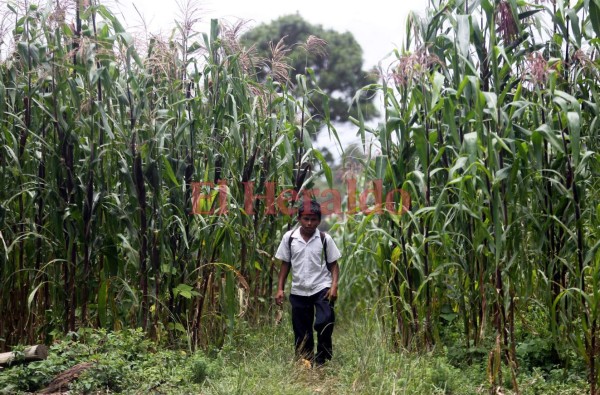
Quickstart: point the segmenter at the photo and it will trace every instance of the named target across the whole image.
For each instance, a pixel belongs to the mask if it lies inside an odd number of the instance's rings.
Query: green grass
[[[266,328],[250,334],[234,338],[234,349],[245,351],[229,354],[228,366],[236,366],[238,370],[232,372],[232,377],[209,379],[203,390],[210,394],[239,393],[317,394],[322,393],[343,394],[347,393],[374,394],[488,394],[489,390],[486,375],[486,359],[458,367],[454,366],[448,361],[444,347],[425,354],[391,352],[389,346],[376,322],[358,314],[351,317],[343,317],[334,334],[334,359],[322,369],[307,369],[292,361],[292,341],[290,324],[286,318],[278,329]],[[580,394],[586,391],[585,377],[574,375],[567,379],[557,373],[554,378],[538,370],[519,376],[520,391],[524,394]],[[506,382],[505,394],[511,393],[508,370],[504,375]],[[233,382],[244,383],[241,387],[231,386]],[[262,350],[249,355],[246,350]]]
[[[334,359],[323,368],[309,369],[294,361],[293,354],[291,325],[287,313],[280,325],[268,325],[255,328],[242,324],[227,338],[223,349],[191,353],[180,350],[165,349],[143,338],[142,332],[129,330],[116,333],[97,331],[80,332],[78,339],[58,342],[52,346],[50,358],[45,361],[13,367],[0,374],[0,393],[10,394],[32,392],[44,387],[59,372],[82,361],[96,361],[94,367],[81,376],[72,386],[73,393],[174,394],[402,394],[489,394],[486,371],[487,357],[469,364],[452,364],[446,355],[446,347],[440,347],[428,353],[392,352],[376,321],[369,319],[370,315],[355,313],[351,316],[340,315],[339,323],[334,334]],[[521,394],[583,394],[586,390],[585,377],[578,372],[546,371],[522,368],[518,378]],[[504,374],[505,386],[503,393],[512,394],[509,371]]]

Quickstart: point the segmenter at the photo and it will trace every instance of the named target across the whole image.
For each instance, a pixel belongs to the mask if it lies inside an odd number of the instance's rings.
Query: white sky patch
[[[296,1],[274,0],[204,0],[196,3],[202,23],[199,30],[208,32],[210,19],[224,19],[232,23],[240,19],[250,21],[249,28],[275,19],[284,15],[299,13],[309,23],[322,25],[326,29],[332,29],[342,33],[348,31],[352,33],[363,49],[364,59],[364,68],[368,69],[374,66],[395,48],[401,48],[405,38],[407,16],[411,10],[422,15],[430,0],[370,0],[366,2],[334,0],[310,0]],[[112,0],[115,4],[110,6],[114,11],[121,10],[123,16],[121,19],[130,27],[141,27],[141,21],[133,6],[141,13],[151,32],[168,33],[180,15],[180,0]]]
[[[208,34],[211,19],[223,19],[231,23],[241,20],[249,21],[247,28],[251,28],[263,23],[267,23],[281,16],[297,13],[310,23],[320,25],[326,29],[332,29],[341,33],[350,31],[363,49],[363,69],[368,70],[382,62],[384,70],[393,58],[389,56],[395,48],[401,49],[405,41],[406,33],[406,21],[411,10],[422,16],[431,0],[371,0],[367,1],[345,0],[307,0],[297,1],[275,0],[205,0],[194,3],[198,11],[196,15],[202,19],[197,29]],[[182,20],[180,4],[185,4],[185,0],[108,0],[113,11],[122,13],[121,21],[130,28],[144,30],[140,13],[150,33],[168,34],[175,25],[175,20]],[[336,125],[342,145],[346,147],[351,144],[360,142],[357,127],[349,123]],[[317,147],[329,149],[337,160],[340,156],[339,149],[326,131],[322,131],[316,143]],[[369,124],[374,126],[381,120],[373,120]]]

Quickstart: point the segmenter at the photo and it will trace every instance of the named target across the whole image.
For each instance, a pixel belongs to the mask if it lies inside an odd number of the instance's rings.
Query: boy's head
[[[301,201],[298,210],[298,218],[302,217],[303,215],[312,214],[316,215],[319,221],[321,220],[321,207],[319,203],[315,200],[309,200]]]
[[[321,221],[321,209],[319,203],[313,200],[308,201],[301,202],[301,203],[298,209],[298,220],[300,224],[301,231],[308,235],[314,234],[319,225]]]

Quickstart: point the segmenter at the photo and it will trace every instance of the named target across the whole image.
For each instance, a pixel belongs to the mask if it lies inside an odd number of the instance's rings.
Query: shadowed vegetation
[[[133,40],[113,14],[101,4],[78,2],[71,15],[75,24],[65,24],[65,7],[8,6],[14,21],[14,46],[0,65],[0,175],[2,187],[0,203],[0,346],[50,339],[55,332],[66,332],[89,326],[113,329],[141,327],[155,338],[183,339],[190,347],[219,345],[239,315],[253,322],[269,312],[274,268],[273,252],[279,232],[291,223],[288,215],[264,215],[274,203],[264,199],[266,181],[276,182],[279,189],[299,188],[328,167],[320,153],[315,154],[304,128],[305,100],[289,95],[286,84],[271,74],[259,82],[244,69],[244,54],[236,45],[235,33],[213,22],[210,33],[195,33],[193,12],[174,32],[173,40],[152,37],[143,56],[137,52]],[[296,79],[307,95],[319,95],[318,89],[308,88],[306,75]]]
[[[544,332],[549,338],[545,360],[560,368],[573,364],[573,350],[587,363],[592,395],[597,393],[597,378],[600,247],[600,165],[598,128],[598,3],[591,1],[518,2],[511,0],[434,2],[424,18],[409,17],[406,42],[390,69],[382,72],[383,83],[378,87],[385,102],[385,123],[369,130],[361,119],[354,120],[363,134],[366,129],[378,137],[381,155],[366,159],[363,185],[371,185],[371,180],[383,180],[379,186],[382,197],[398,188],[410,193],[410,210],[403,215],[387,211],[383,214],[349,218],[344,238],[352,252],[344,271],[347,283],[359,290],[368,278],[374,293],[389,300],[382,317],[398,349],[429,350],[445,338],[448,325],[462,328],[461,341],[466,351],[483,347],[492,392],[503,386],[503,366],[508,366],[513,388],[517,391],[518,349],[540,333],[528,333],[533,318],[546,324]]]
[[[260,326],[271,322],[274,278],[278,266],[272,256],[281,236],[295,219],[276,210],[290,203],[265,197],[289,189],[285,197],[309,187],[323,176],[331,188],[335,177],[321,153],[313,149],[309,131],[312,121],[336,135],[327,110],[329,98],[309,69],[293,78],[285,42],[273,43],[264,75],[256,76],[254,57],[238,40],[242,28],[212,23],[208,33],[195,31],[196,14],[190,11],[169,40],[154,36],[140,48],[107,7],[96,1],[41,4],[9,2],[0,30],[11,34],[0,46],[0,350],[24,343],[63,341],[108,336],[120,348],[171,346],[207,352],[188,360],[169,354],[164,357],[191,371],[201,391],[223,393],[287,385],[281,392],[303,391],[441,393],[541,393],[569,391],[561,381],[581,390],[584,375],[591,395],[598,395],[598,321],[600,317],[600,144],[598,111],[600,10],[599,0],[518,2],[514,0],[433,0],[424,18],[409,17],[405,45],[395,52],[395,63],[381,73],[381,80],[357,93],[353,120],[364,145],[370,132],[377,141],[378,154],[352,154],[335,179],[356,186],[356,195],[344,196],[345,215],[335,215],[329,230],[343,248],[340,287],[341,313],[368,318],[341,326],[339,358],[321,373],[294,370],[282,333]],[[108,367],[75,384],[96,389],[99,382],[113,392],[126,391],[127,379],[119,373],[133,355],[120,355],[112,365],[94,352]],[[375,90],[383,97],[383,120],[377,128],[365,125],[360,98]],[[265,384],[263,377],[282,363],[292,373]],[[227,365],[228,377],[211,376],[213,363]],[[377,205],[378,197],[392,196],[391,205]],[[316,375],[323,379],[323,388],[312,387]],[[371,189],[371,196],[361,203],[359,193]],[[50,366],[44,379],[30,385],[39,385],[56,371]],[[141,343],[145,335],[158,343]],[[402,191],[411,197],[401,204]]]

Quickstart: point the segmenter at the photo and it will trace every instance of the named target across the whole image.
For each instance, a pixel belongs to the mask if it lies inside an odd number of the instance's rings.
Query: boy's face
[[[299,216],[300,225],[307,233],[312,234],[316,230],[319,225],[321,221],[317,215],[315,214],[310,213],[306,213]]]

